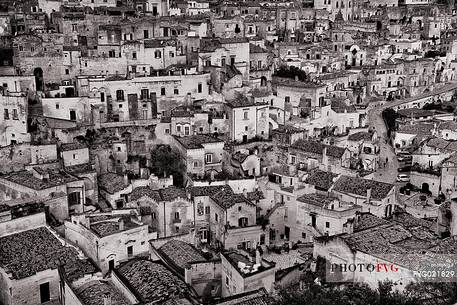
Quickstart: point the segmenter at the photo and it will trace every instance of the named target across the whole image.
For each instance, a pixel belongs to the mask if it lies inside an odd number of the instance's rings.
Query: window
[[[285,103],[290,103],[290,98],[291,97],[287,96],[285,98]]]
[[[229,286],[229,280],[228,276],[226,276],[225,281],[226,285]]]
[[[326,228],[330,228],[330,223],[328,222],[325,223]]]
[[[166,128],[168,129],[165,129],[165,133],[168,134],[170,133],[170,129]]]
[[[179,89],[175,88],[174,91],[174,93],[175,95],[179,95]]]
[[[149,90],[147,89],[141,89],[141,99],[144,100],[149,98]]]
[[[212,154],[206,154],[205,157],[205,162],[208,164],[213,162],[212,158]]]
[[[303,239],[306,239],[306,233],[302,232],[301,236],[302,236]]]
[[[128,257],[132,257],[133,255],[133,246],[128,246],[127,249],[127,253]]]
[[[162,87],[161,90],[161,94],[162,96],[166,95],[166,91],[165,87]]]
[[[202,93],[202,83],[198,83],[198,93]]]
[[[193,163],[193,167],[195,168],[199,167],[199,162],[198,161],[194,161]]]
[[[116,93],[116,99],[119,101],[124,101],[124,91],[122,90],[117,90]]]
[[[205,214],[210,214],[210,206],[206,206],[205,209]]]
[[[60,109],[60,104],[58,103],[56,103],[55,107],[57,108],[55,109]]]
[[[179,220],[180,219],[180,215],[179,212],[175,212],[174,215],[174,219]]]
[[[5,120],[9,119],[9,110],[8,109],[4,109],[4,118]]]
[[[69,75],[69,69],[65,69],[65,74],[68,75]]]
[[[177,125],[176,128],[176,130],[179,134],[181,131],[181,125]]]
[[[137,53],[135,52],[132,53],[132,58],[135,59],[137,59]]]
[[[215,215],[215,221],[218,222],[219,221],[219,217],[217,213]]]
[[[190,135],[190,127],[189,126],[185,126],[184,128],[184,132],[186,136]]]
[[[144,30],[144,39],[148,39],[149,37],[149,31],[148,30]]]
[[[248,120],[249,119],[248,115],[248,111],[245,111],[244,114],[243,118],[245,119],[243,120]]]
[[[296,162],[296,156],[292,155],[291,154],[291,159],[290,160],[291,164],[295,164]]]
[[[155,58],[161,58],[162,55],[160,50],[157,50],[153,53],[155,54]]]
[[[77,154],[73,154],[73,159],[75,160],[79,159],[78,158]]]
[[[21,44],[19,47],[19,51],[23,51],[23,46]]]
[[[157,218],[156,213],[155,212],[151,212],[151,219],[154,220]]]
[[[108,54],[108,55],[110,58],[114,58],[115,56],[115,51],[114,50],[110,50]]]

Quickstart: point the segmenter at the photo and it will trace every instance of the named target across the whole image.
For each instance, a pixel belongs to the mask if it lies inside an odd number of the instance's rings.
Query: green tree
[[[183,186],[183,179],[185,171],[185,165],[181,158],[179,154],[173,150],[168,146],[160,146],[151,151],[151,170],[155,175],[160,176],[169,175],[173,175],[174,181],[174,186]]]

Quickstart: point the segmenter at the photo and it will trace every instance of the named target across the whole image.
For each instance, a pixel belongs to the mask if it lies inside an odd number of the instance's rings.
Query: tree
[[[308,80],[306,72],[298,68],[293,66],[289,67],[285,66],[281,66],[276,72],[274,75],[275,76],[294,79],[297,77],[299,81],[304,81]]]
[[[183,176],[185,172],[185,165],[180,156],[177,152],[173,151],[170,146],[160,146],[151,151],[151,170],[155,175],[160,176],[169,175],[173,175],[174,186],[183,186]]]

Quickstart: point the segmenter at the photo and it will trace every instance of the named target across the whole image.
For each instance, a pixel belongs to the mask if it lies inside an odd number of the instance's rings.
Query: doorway
[[[36,91],[43,91],[44,87],[43,72],[43,70],[39,67],[34,69],[35,83],[36,87]]]
[[[50,300],[50,286],[48,281],[47,283],[40,284],[40,302],[42,303],[49,302]]]
[[[285,226],[285,238],[288,242],[290,235],[290,228],[287,226]]]
[[[76,111],[74,110],[70,110],[70,120],[75,121],[76,121]]]
[[[110,260],[109,259],[108,266],[110,271],[113,270],[114,270],[115,266],[114,259]]]

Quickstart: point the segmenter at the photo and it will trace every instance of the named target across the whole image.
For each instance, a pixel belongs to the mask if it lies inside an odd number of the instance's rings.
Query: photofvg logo
[[[339,263],[327,261],[326,272],[326,278],[327,282],[343,282],[364,281],[369,278],[372,279],[393,279],[398,278],[399,274],[402,272],[400,266],[394,263],[377,261],[373,262],[343,262]]]
[[[334,260],[326,260],[326,278],[327,282],[355,282],[353,281],[366,282],[372,281],[374,282],[388,280],[404,284],[413,281],[440,282],[457,282],[457,256],[453,255],[429,253],[427,254],[406,254],[402,253],[388,254],[378,254],[356,258],[352,257],[334,256]]]

